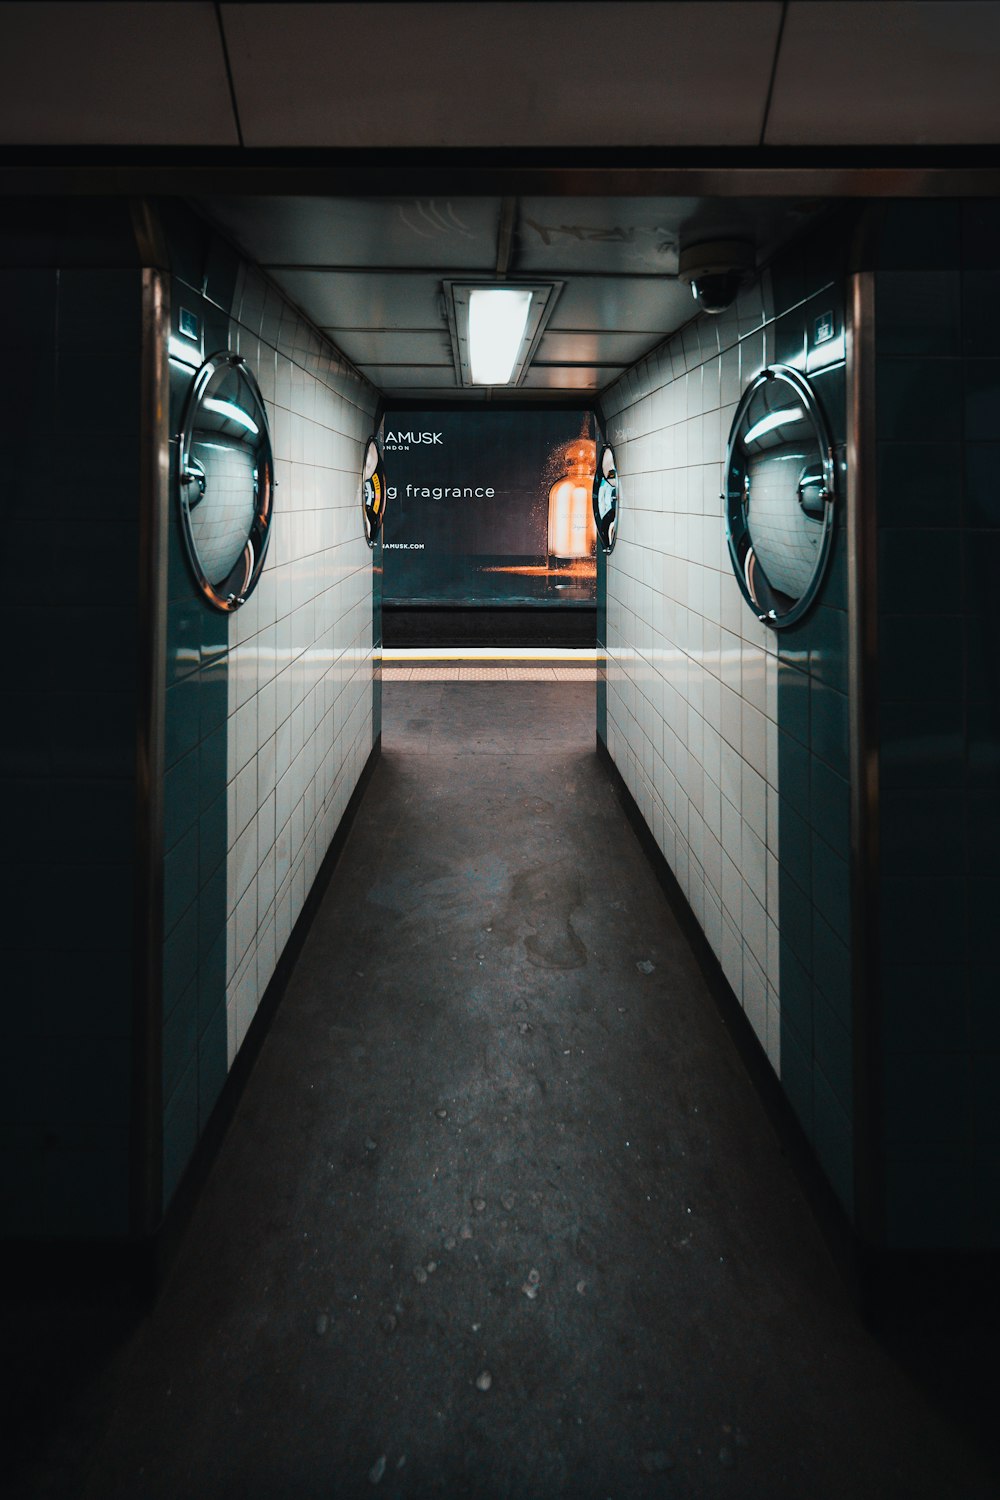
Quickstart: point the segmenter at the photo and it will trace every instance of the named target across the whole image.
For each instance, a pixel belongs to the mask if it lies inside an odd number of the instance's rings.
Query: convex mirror
[[[242,357],[229,351],[211,355],[196,373],[188,399],[180,440],[179,493],[183,537],[194,576],[205,598],[217,608],[230,613],[246,601],[260,577],[270,534],[274,489],[273,458],[266,412],[258,386]]]
[[[786,627],[799,620],[815,599],[829,559],[834,523],[834,460],[832,444],[824,416],[810,383],[793,368],[775,365],[760,370],[741,397],[731,428],[726,457],[726,523],[731,561],[743,595],[760,620],[772,628]]]
[[[366,539],[370,547],[374,547],[384,518],[386,489],[383,457],[377,438],[373,435],[367,440],[362,471],[362,506]]]
[[[619,500],[619,483],[617,467],[612,446],[605,444],[601,449],[595,473],[593,495],[593,510],[599,538],[605,552],[610,553],[614,548],[616,537]]]

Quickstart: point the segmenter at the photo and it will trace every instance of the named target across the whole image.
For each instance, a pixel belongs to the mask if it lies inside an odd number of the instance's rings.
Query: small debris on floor
[[[472,1208],[478,1213],[484,1211],[486,1206],[486,1202],[482,1197],[477,1197],[472,1200]]]
[[[457,1242],[454,1236],[448,1236],[443,1240],[444,1249],[448,1251],[454,1250]]]
[[[426,1268],[428,1275],[433,1274],[437,1268],[437,1261],[431,1260],[427,1262]]]
[[[464,1240],[471,1240],[473,1236],[473,1232],[471,1226],[465,1223],[460,1230],[460,1238]]]
[[[518,1026],[519,1034],[525,1035],[532,1031],[531,1023],[521,1022]]]
[[[485,1370],[480,1373],[475,1382],[477,1389],[483,1392],[489,1391],[492,1385],[492,1375],[490,1371]]]
[[[428,1278],[427,1273],[423,1266],[417,1266],[414,1270],[413,1275],[418,1284],[424,1285]]]
[[[647,975],[654,972],[655,966],[649,959],[636,962],[636,968],[642,973]]]
[[[674,1461],[673,1456],[663,1450],[657,1450],[644,1453],[641,1457],[640,1462],[643,1469],[649,1474],[665,1472],[673,1467]]]
[[[506,1193],[501,1198],[501,1204],[506,1211],[511,1211],[514,1207],[516,1199],[514,1193]]]
[[[366,1151],[371,1152],[375,1151],[377,1148],[377,1144],[375,1140],[368,1136],[365,1141],[365,1147]]]
[[[322,1336],[327,1332],[329,1325],[329,1319],[327,1314],[321,1313],[316,1317],[315,1327],[317,1335]]]
[[[435,1110],[436,1118],[443,1120],[447,1118],[448,1114],[448,1110],[444,1107],[440,1107]]]
[[[585,1293],[587,1284],[585,1280],[579,1280],[576,1285],[576,1292],[582,1295]]]
[[[387,1461],[386,1455],[382,1454],[369,1471],[369,1480],[374,1485],[379,1484],[385,1473]]]
[[[533,1268],[528,1272],[527,1281],[530,1285],[537,1286],[540,1284],[540,1274],[537,1269]]]
[[[393,1333],[397,1326],[397,1317],[392,1313],[386,1313],[381,1320],[381,1326],[383,1331],[387,1333]]]

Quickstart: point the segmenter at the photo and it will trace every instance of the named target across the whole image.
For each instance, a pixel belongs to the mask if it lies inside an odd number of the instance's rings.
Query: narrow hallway
[[[165,1288],[105,1387],[101,1436],[66,1492],[90,1498],[456,1496],[490,1497],[735,1496],[821,1500],[994,1494],[979,1461],[860,1326],[692,958],[593,749],[593,682],[421,680],[387,682],[382,756],[276,1020]]]

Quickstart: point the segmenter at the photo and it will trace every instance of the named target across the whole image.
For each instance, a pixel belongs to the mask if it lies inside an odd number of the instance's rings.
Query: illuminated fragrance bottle
[[[561,457],[566,471],[551,487],[549,494],[548,519],[548,554],[555,559],[571,561],[591,557],[596,543],[596,529],[592,506],[592,491],[596,461],[596,445],[593,440],[580,437],[565,446]]]

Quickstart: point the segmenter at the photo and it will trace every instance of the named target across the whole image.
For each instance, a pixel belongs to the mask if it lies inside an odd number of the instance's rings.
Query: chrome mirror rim
[[[383,449],[377,435],[373,433],[368,438],[364,446],[361,470],[361,505],[365,538],[369,548],[375,549],[384,520],[386,501],[386,487]],[[380,503],[371,508],[368,503],[367,486],[370,480],[374,482],[376,496]],[[375,465],[370,476],[365,474],[373,447],[377,456]]]
[[[740,397],[731,425],[725,453],[725,487],[722,497],[728,550],[733,571],[743,597],[758,619],[771,629],[784,629],[798,622],[815,603],[827,570],[833,540],[836,493],[836,466],[833,442],[825,414],[811,382],[791,365],[774,364],[763,367],[752,379]],[[810,424],[819,454],[823,485],[817,499],[821,501],[823,533],[807,587],[789,609],[780,615],[762,608],[751,589],[748,575],[754,548],[749,529],[744,519],[743,526],[750,539],[749,555],[741,556],[734,528],[734,515],[745,511],[743,493],[736,497],[732,480],[736,465],[736,448],[742,437],[743,424],[755,396],[762,386],[775,381],[790,385],[802,409],[802,417]],[[798,481],[799,505],[808,513],[800,494],[804,470]]]
[[[207,602],[222,612],[231,613],[243,605],[257,585],[264,563],[270,538],[275,488],[273,451],[267,414],[258,384],[244,357],[232,350],[220,350],[207,357],[195,373],[187,398],[178,443],[177,490],[185,550],[196,585]],[[257,417],[264,451],[266,476],[262,483],[251,526],[241,553],[242,577],[236,587],[225,587],[206,576],[191,524],[191,511],[199,502],[192,504],[188,491],[190,484],[197,482],[203,497],[205,490],[204,467],[192,452],[196,419],[207,389],[217,373],[226,367],[236,370],[249,391]],[[229,586],[237,573],[238,563],[232,568],[224,584]]]
[[[613,552],[617,538],[617,525],[620,502],[620,481],[613,445],[605,440],[599,444],[592,491],[592,507],[599,542],[605,554],[609,555]],[[606,517],[602,517],[599,507],[599,494],[602,482],[605,477],[604,468],[605,454],[610,454],[615,477],[613,507]]]

